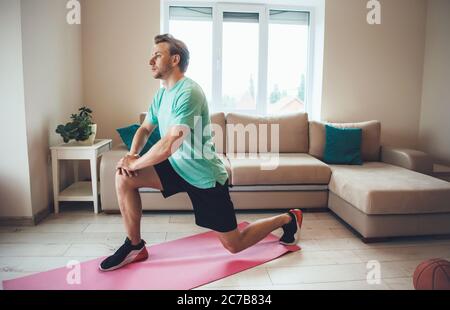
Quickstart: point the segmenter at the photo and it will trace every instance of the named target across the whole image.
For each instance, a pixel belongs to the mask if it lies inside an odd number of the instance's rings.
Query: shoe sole
[[[290,213],[294,214],[296,220],[297,230],[294,236],[294,241],[290,243],[285,243],[287,242],[280,241],[281,244],[286,245],[295,245],[299,242],[300,236],[300,232],[303,218],[302,213],[302,211],[298,209],[294,209],[289,211]]]
[[[123,261],[119,264],[115,266],[105,269],[103,269],[99,264],[99,269],[104,272],[111,271],[118,269],[128,264],[133,263],[139,262],[147,259],[148,257],[148,253],[146,248],[145,245],[142,249],[138,250],[131,251]]]

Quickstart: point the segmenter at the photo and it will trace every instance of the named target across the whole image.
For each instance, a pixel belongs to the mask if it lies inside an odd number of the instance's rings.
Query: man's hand
[[[133,162],[139,158],[140,156],[137,154],[126,153],[128,154],[124,156],[124,157],[120,159],[116,166],[116,169],[118,169],[120,175],[126,175],[124,176],[131,177],[136,176],[139,174],[132,167]]]

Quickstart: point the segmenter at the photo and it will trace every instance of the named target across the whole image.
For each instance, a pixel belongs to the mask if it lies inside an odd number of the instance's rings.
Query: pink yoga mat
[[[137,290],[160,289],[185,290],[194,288],[217,280],[275,259],[289,252],[300,250],[299,246],[286,246],[279,244],[277,236],[271,234],[257,244],[237,254],[231,254],[222,246],[215,233],[211,231],[155,245],[148,247],[149,257],[146,261],[130,264],[120,269],[109,272],[100,272],[98,266],[104,257],[80,263],[78,267],[79,273],[74,274],[75,269],[64,267],[12,280],[3,281],[3,289],[12,290]],[[239,230],[245,228],[249,223],[244,222],[239,225]],[[70,281],[66,280],[70,272]]]

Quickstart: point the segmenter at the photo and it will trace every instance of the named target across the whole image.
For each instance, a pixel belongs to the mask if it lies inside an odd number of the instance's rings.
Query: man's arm
[[[181,145],[184,139],[189,135],[190,131],[189,127],[182,125],[175,125],[169,129],[168,133],[163,137],[154,145],[150,149],[146,154],[141,157],[130,162],[129,166],[130,170],[137,170],[142,169],[146,167],[155,165],[165,160],[173,154]]]
[[[138,158],[130,156],[119,162],[118,166],[133,171],[145,168],[146,167],[155,165],[165,160],[178,150],[177,149],[182,145],[184,139],[190,135],[190,131],[194,129],[196,121],[197,121],[196,116],[200,116],[203,105],[199,103],[202,98],[197,98],[198,96],[203,95],[203,93],[197,92],[193,95],[192,91],[188,90],[181,94],[179,98],[176,101],[174,112],[175,116],[173,122],[175,125],[169,128],[166,135],[159,140],[144,156]]]
[[[138,155],[141,151],[145,145],[148,139],[152,133],[156,126],[152,124],[145,120],[144,121],[141,125],[136,132],[131,145],[130,150],[127,155]]]
[[[136,171],[133,171],[128,167],[123,166],[124,159],[127,163],[129,157],[134,159],[138,157],[143,147],[152,133],[156,126],[152,124],[146,120],[145,120],[138,129],[135,134],[133,138],[132,144],[128,153],[118,162],[117,167],[120,175],[124,175],[130,177],[138,175]]]

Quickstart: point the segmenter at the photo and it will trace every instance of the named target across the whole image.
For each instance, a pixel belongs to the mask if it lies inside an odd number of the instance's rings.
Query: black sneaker
[[[298,209],[292,209],[294,210],[290,210],[288,214],[290,215],[292,219],[289,223],[282,226],[283,232],[284,232],[281,238],[280,238],[279,242],[284,245],[293,245],[297,244],[300,238],[300,231],[302,223],[302,211]]]
[[[143,240],[137,245],[133,245],[127,236],[123,245],[112,255],[103,260],[99,266],[100,271],[111,271],[122,267],[128,264],[144,260],[148,258],[148,254],[147,250],[145,246],[145,241]]]

